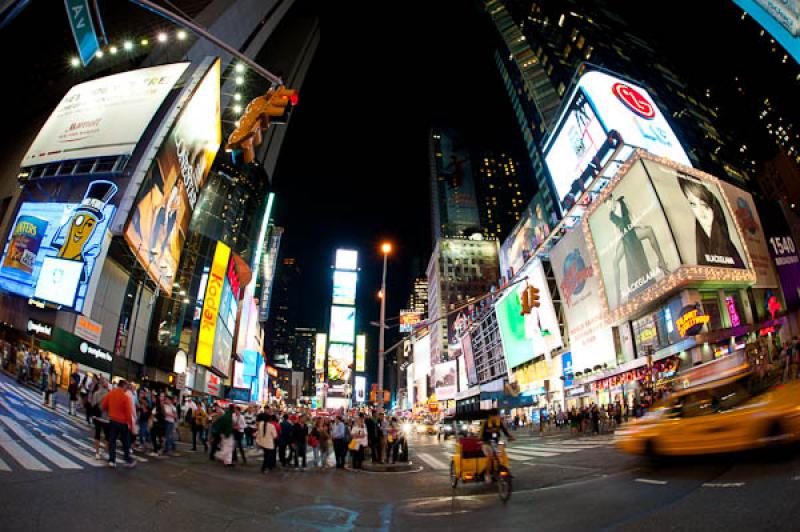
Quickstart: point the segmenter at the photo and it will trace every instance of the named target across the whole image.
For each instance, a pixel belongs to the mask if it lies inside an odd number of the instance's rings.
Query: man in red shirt
[[[108,412],[109,422],[109,460],[108,465],[112,468],[116,467],[116,446],[118,437],[122,440],[124,456],[126,463],[126,467],[132,467],[137,464],[130,455],[130,435],[133,431],[133,410],[132,403],[126,392],[128,386],[126,380],[120,380],[115,388],[106,395],[101,404],[101,408]]]

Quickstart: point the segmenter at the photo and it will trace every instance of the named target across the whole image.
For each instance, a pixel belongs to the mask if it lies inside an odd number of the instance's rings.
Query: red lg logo
[[[653,119],[655,116],[655,109],[653,105],[648,102],[644,95],[634,88],[622,83],[618,82],[612,86],[612,93],[630,109],[639,116],[646,119]]]

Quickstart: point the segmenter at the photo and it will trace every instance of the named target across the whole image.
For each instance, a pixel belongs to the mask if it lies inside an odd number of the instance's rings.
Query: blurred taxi
[[[437,435],[438,431],[438,426],[432,419],[420,420],[416,426],[416,430],[417,434]]]
[[[800,383],[793,382],[760,391],[750,372],[677,392],[655,406],[642,417],[616,432],[615,441],[617,447],[626,452],[651,456],[668,455],[688,455],[733,452],[800,441]]]

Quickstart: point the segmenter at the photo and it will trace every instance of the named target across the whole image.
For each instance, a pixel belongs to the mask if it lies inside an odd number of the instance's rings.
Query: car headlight
[[[445,426],[443,430],[446,432],[450,432],[452,431],[452,427],[450,426]]]
[[[412,425],[409,423],[403,423],[401,427],[404,433],[410,433],[412,430]]]

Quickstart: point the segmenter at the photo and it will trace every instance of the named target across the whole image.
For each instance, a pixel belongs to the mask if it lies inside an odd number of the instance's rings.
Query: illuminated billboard
[[[354,403],[365,403],[367,399],[366,394],[366,377],[362,376],[355,376],[354,397]]]
[[[355,358],[355,371],[360,372],[365,372],[366,350],[366,335],[361,334],[356,337]]]
[[[331,386],[342,386],[350,383],[353,370],[354,354],[352,345],[348,344],[339,344],[331,343],[328,349],[328,384]]]
[[[663,114],[645,89],[632,83],[599,71],[591,71],[581,76],[569,99],[570,103],[563,112],[553,133],[546,142],[544,150],[546,165],[550,173],[558,199],[563,205],[566,198],[575,201],[588,183],[581,183],[579,178],[603,145],[612,131],[618,133],[625,144],[645,149],[649,152],[687,166],[691,166],[690,160]]]
[[[335,269],[340,270],[356,270],[357,266],[358,252],[354,250],[341,249],[337,249],[335,261]]]
[[[324,333],[317,333],[315,343],[315,371],[319,373],[324,372],[325,366],[325,358],[327,343],[327,335]]]
[[[429,374],[431,367],[431,340],[430,333],[413,341],[413,359],[415,380],[421,380]]]
[[[537,258],[520,275],[528,277],[527,284],[539,289],[540,306],[532,308],[530,313],[523,316],[520,295],[525,289],[527,283],[521,283],[507,290],[506,294],[499,300],[495,308],[504,352],[509,370],[541,355],[549,355],[553,350],[563,346],[558,322],[541,263]]]
[[[522,212],[520,220],[512,230],[506,240],[502,244],[499,252],[500,274],[509,278],[513,277],[511,270],[515,273],[519,271],[528,260],[533,251],[549,236],[552,227],[556,225],[557,221],[555,213],[550,212],[546,205],[545,197],[548,191],[540,190],[533,198],[526,209]]]
[[[200,318],[200,322],[195,359],[196,364],[211,367],[214,357],[215,338],[220,314],[220,305],[223,299],[225,280],[230,253],[230,248],[222,242],[217,242],[203,298],[203,307]]]
[[[438,364],[434,368],[434,388],[437,399],[442,400],[453,399],[458,389],[457,360],[451,360]]]
[[[334,306],[331,307],[331,318],[329,334],[330,336],[330,342],[353,343],[355,339],[355,307]]]
[[[435,137],[438,141],[436,157],[437,182],[440,188],[438,193],[440,223],[448,234],[462,234],[466,231],[480,227],[480,222],[478,210],[469,148],[461,132],[453,129],[438,129]]]
[[[410,332],[413,330],[414,326],[420,323],[422,319],[422,315],[421,313],[405,310],[401,310],[399,320],[399,332],[404,333]]]
[[[333,304],[338,305],[354,305],[356,296],[357,272],[352,272],[335,270],[333,278]]]
[[[112,203],[118,187],[110,181],[99,180],[89,183],[81,203],[22,203],[12,227],[0,267],[0,288],[24,297],[33,297],[68,307],[80,312],[83,308],[89,283],[109,224],[116,208]]]
[[[161,104],[189,65],[189,63],[176,63],[128,71],[74,85],[62,99],[39,132],[19,166],[25,167],[66,160],[105,156],[130,155]]]
[[[220,86],[220,63],[217,59],[206,73],[165,138],[144,178],[129,222],[124,231],[124,237],[139,261],[167,295],[171,295],[173,284],[193,209],[221,143],[220,108],[219,94]]]
[[[647,303],[680,286],[711,281],[718,285],[749,286],[756,280],[747,248],[742,245],[742,232],[715,177],[642,152],[636,152],[620,169],[609,185],[589,208],[583,222],[589,245],[601,274],[606,306],[615,319],[628,316]]]

